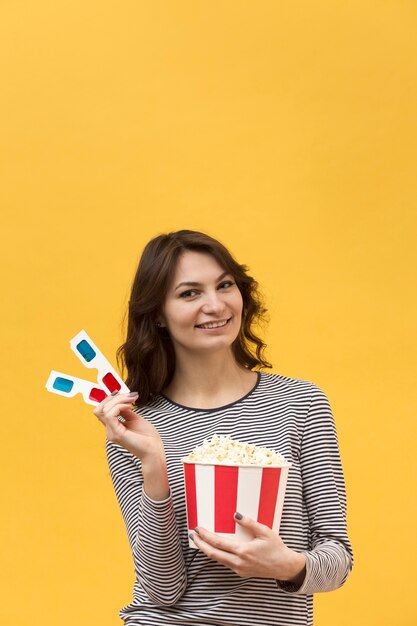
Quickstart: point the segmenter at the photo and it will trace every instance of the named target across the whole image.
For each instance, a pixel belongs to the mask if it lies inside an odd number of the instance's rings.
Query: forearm
[[[153,603],[160,605],[170,605],[175,604],[184,592],[187,584],[186,571],[171,494],[166,499],[157,501],[150,498],[148,494],[143,491],[139,510],[138,527],[135,546],[133,552],[136,574],[142,586]]]
[[[159,472],[152,472],[150,465],[142,466],[137,458],[121,446],[107,442],[106,447],[111,475],[119,505],[125,522],[133,557],[136,575],[151,602],[158,604],[174,604],[186,589],[186,572],[166,470],[165,463],[155,468]],[[144,491],[144,473],[146,477],[146,483],[150,496]]]
[[[321,592],[331,591],[338,588],[345,582],[352,568],[352,559],[350,553],[342,544],[335,541],[328,541],[311,550],[302,553],[305,559],[305,570],[295,577],[286,581],[277,581],[278,585],[285,591],[302,594],[310,594]]]

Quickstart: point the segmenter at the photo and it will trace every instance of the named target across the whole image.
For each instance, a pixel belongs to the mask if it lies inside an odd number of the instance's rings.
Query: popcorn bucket
[[[281,518],[290,463],[282,467],[272,466],[198,463],[182,459],[184,472],[186,502],[188,529],[192,530],[198,525],[225,537],[234,538],[240,541],[250,541],[253,537],[252,533],[238,524],[234,518],[234,513],[238,511],[267,526],[278,534]],[[196,548],[194,542],[189,538],[189,547]]]

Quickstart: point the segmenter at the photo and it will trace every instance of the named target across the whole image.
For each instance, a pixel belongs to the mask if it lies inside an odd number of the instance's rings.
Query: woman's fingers
[[[137,392],[130,392],[126,394],[112,394],[108,396],[101,402],[96,407],[93,412],[96,417],[104,424],[107,425],[109,420],[117,419],[121,411],[125,412],[126,409],[130,409],[133,402],[138,395]]]
[[[135,392],[130,392],[107,397],[100,403],[96,407],[93,412],[106,428],[106,435],[108,440],[122,446],[142,460],[144,455],[157,455],[159,458],[163,453],[163,445],[159,434],[154,425],[139,414],[132,410],[132,404],[139,395]]]
[[[238,541],[224,537],[216,533],[211,532],[204,528],[196,528],[193,533],[194,535],[193,539],[197,545],[201,545],[198,543],[198,539],[206,544],[206,545],[215,549],[236,554],[239,554],[240,549],[240,545]]]
[[[205,553],[208,558],[215,560],[234,571],[238,569],[241,559],[239,554],[240,550],[240,544],[236,542],[232,543],[231,541],[215,535],[203,529],[198,529],[198,534],[197,531],[190,533],[190,537],[201,551]]]

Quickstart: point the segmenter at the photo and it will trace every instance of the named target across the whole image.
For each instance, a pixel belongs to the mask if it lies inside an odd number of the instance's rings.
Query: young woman
[[[324,393],[312,383],[258,370],[272,367],[263,357],[264,344],[255,331],[265,312],[254,280],[221,243],[202,233],[184,230],[153,238],[145,248],[135,276],[129,306],[127,339],[118,352],[128,372],[126,383],[134,392],[107,397],[93,412],[106,427],[108,460],[115,491],[125,522],[132,551],[136,577],[132,602],[119,612],[125,624],[149,626],[175,625],[214,626],[287,626],[312,624],[312,593],[336,589],[344,583],[352,567],[352,552],[346,530],[345,491],[335,428],[330,406]],[[181,458],[214,434],[225,434],[239,440],[275,449],[292,462],[279,535],[238,510],[235,522],[251,530],[255,539],[243,544],[197,527],[191,535],[199,550],[189,548]]]

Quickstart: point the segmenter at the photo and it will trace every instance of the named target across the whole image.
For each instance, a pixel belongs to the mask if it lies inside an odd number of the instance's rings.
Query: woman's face
[[[166,326],[174,345],[175,351],[216,351],[230,347],[239,334],[243,304],[242,296],[231,274],[227,273],[210,254],[191,251],[186,251],[179,257],[173,281],[166,296],[162,315],[158,318],[162,325]]]

